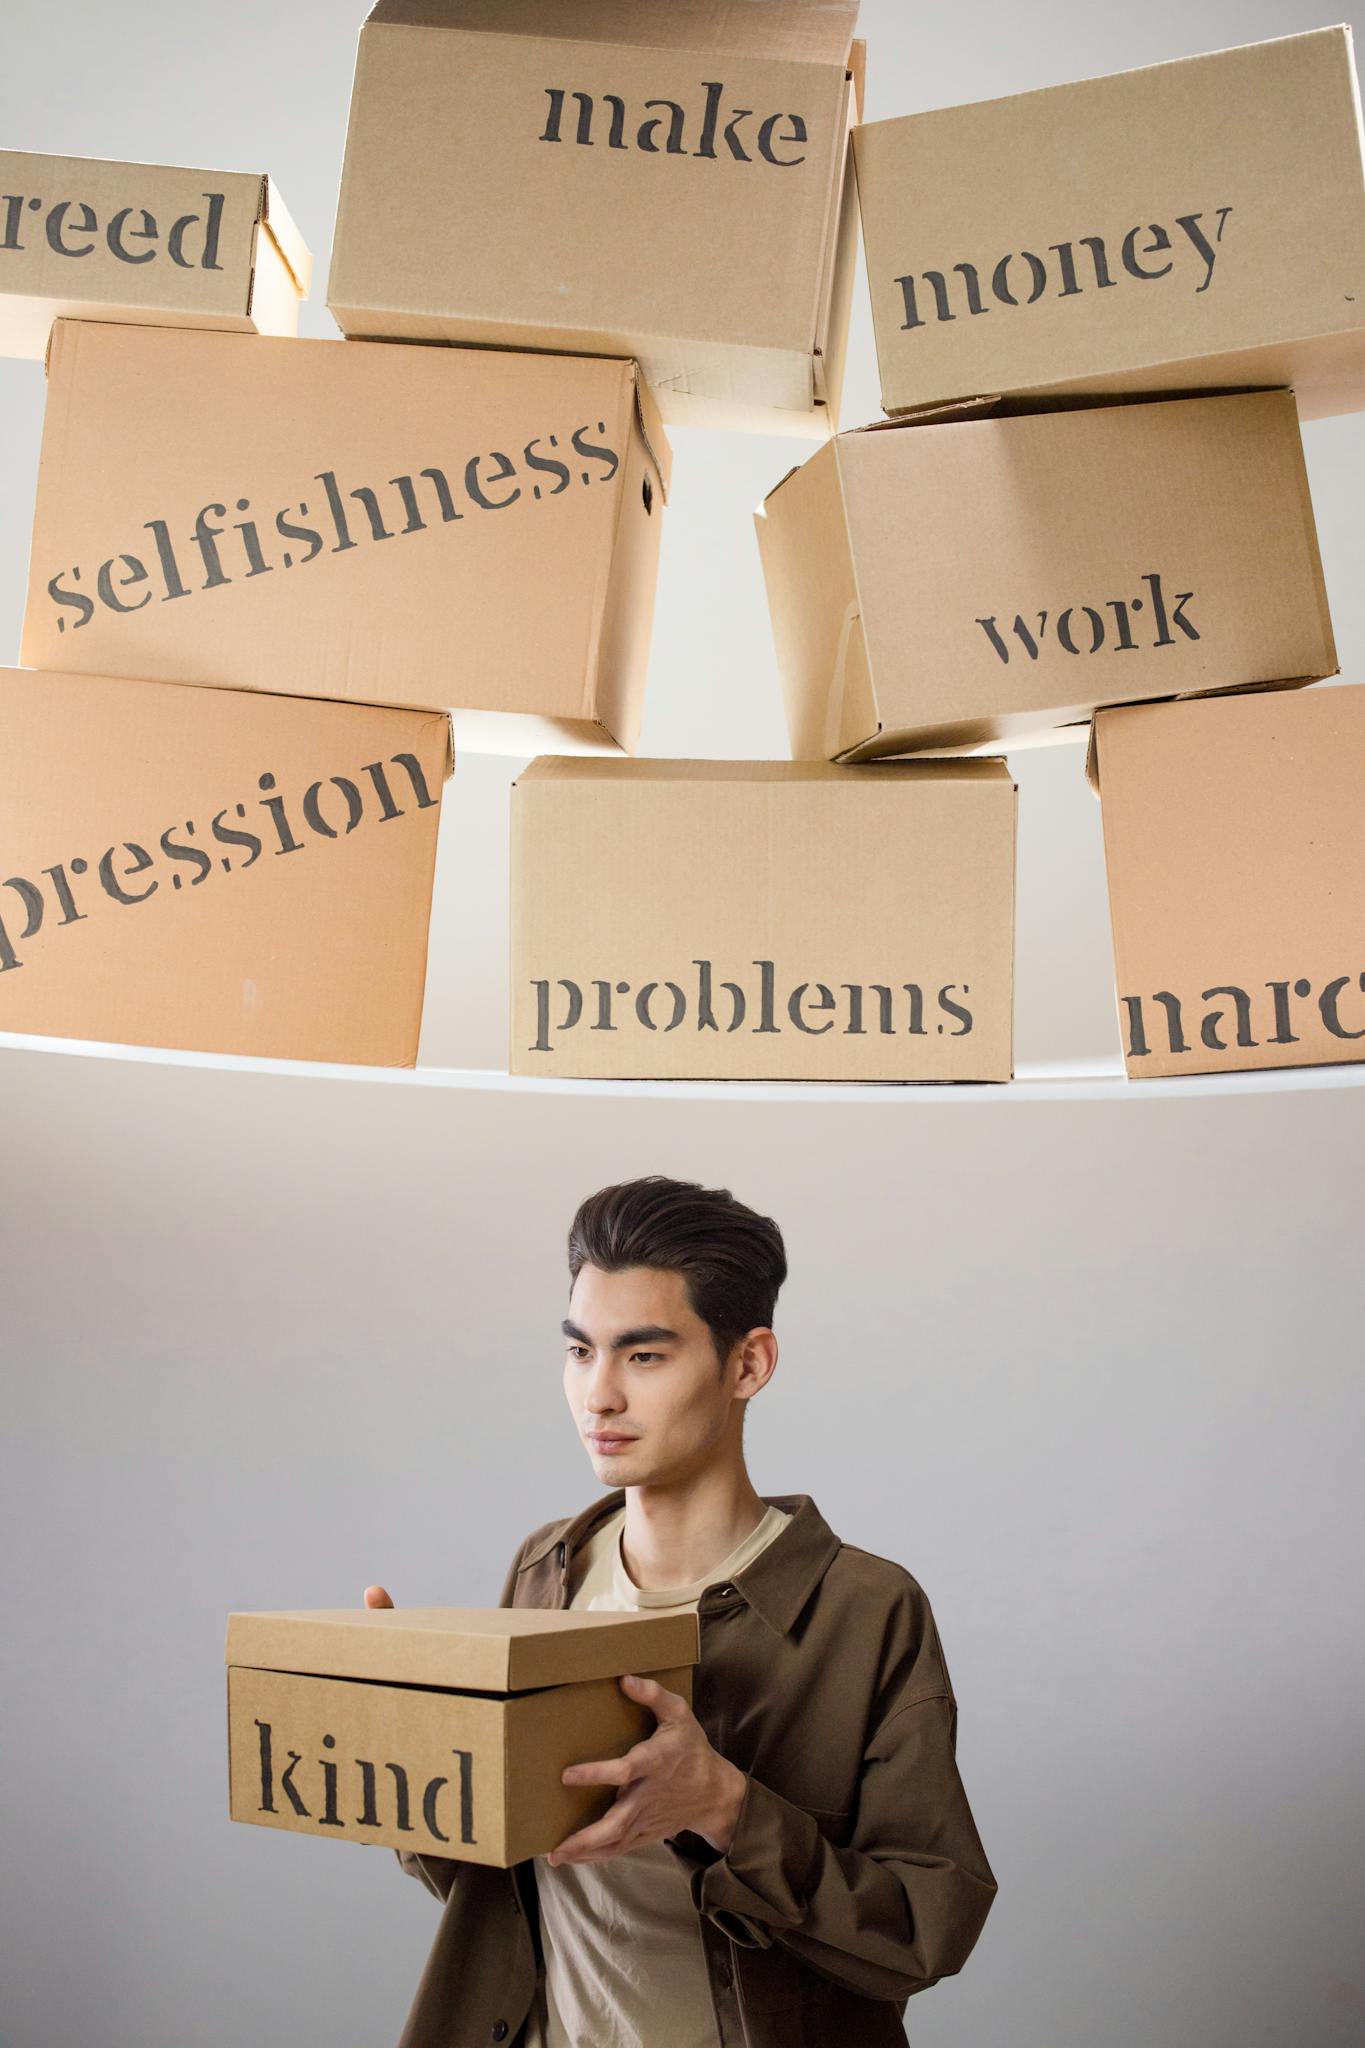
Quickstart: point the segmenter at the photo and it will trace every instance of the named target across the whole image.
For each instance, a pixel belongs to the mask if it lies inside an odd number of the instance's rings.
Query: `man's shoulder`
[[[840,1546],[831,1561],[825,1576],[830,1583],[830,1590],[841,1596],[858,1593],[883,1599],[888,1603],[924,1611],[930,1609],[928,1596],[919,1580],[902,1563],[840,1539]]]

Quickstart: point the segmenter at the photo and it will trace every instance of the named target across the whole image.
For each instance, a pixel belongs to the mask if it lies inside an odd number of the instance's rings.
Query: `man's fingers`
[[[364,1589],[364,1605],[370,1609],[392,1609],[395,1604],[384,1587],[376,1585]]]
[[[628,1689],[628,1695],[648,1707],[660,1722],[685,1720],[691,1715],[692,1709],[682,1695],[666,1688],[656,1679],[627,1673],[619,1682]]]
[[[565,1767],[561,1775],[561,1781],[566,1784],[613,1784],[620,1786],[631,1782],[632,1767],[629,1755],[619,1758],[579,1763]]]

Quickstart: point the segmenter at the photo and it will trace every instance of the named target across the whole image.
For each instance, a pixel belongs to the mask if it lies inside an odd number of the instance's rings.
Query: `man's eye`
[[[662,1356],[660,1353],[640,1351],[633,1354],[633,1362],[642,1361],[650,1362],[659,1360]]]

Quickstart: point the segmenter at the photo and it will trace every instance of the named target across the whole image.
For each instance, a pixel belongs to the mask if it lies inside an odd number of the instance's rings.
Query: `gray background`
[[[378,2048],[395,2038],[434,1925],[434,1904],[383,1856],[227,1823],[221,1637],[229,1608],[338,1604],[381,1577],[402,1601],[487,1601],[522,1533],[595,1494],[559,1389],[562,1234],[577,1197],[606,1179],[653,1168],[729,1185],[783,1223],[794,1270],[779,1316],[783,1362],[747,1432],[759,1491],[809,1490],[844,1537],[907,1563],[932,1598],[961,1707],[959,1761],[1002,1891],[968,1969],[909,2006],[915,2048],[1353,2048],[1365,2035],[1361,1965],[1360,1325],[1358,1168],[1365,1090],[1143,1093],[1106,1101],[953,1098],[911,1090],[900,1103],[475,1090],[86,1059],[0,1048],[0,1349],[5,1361],[5,1624],[0,2029],[5,2048]],[[7,23],[0,134],[9,146],[272,171],[319,261],[305,333],[331,332],[322,299],[357,20],[318,0],[81,4]],[[664,753],[779,755],[784,738],[750,513],[802,444],[678,431],[644,749]],[[928,9],[864,0],[873,119],[1322,25],[1333,17],[1295,4]],[[1098,818],[1073,745],[1015,757],[1021,788],[1019,1054],[1070,1063],[1116,1050]],[[436,1067],[503,1064],[506,785],[517,762],[462,760],[444,818],[424,1061]],[[1344,675],[1361,678],[1361,416],[1304,430]],[[0,361],[6,487],[0,507],[0,655],[15,658],[43,393],[38,366]],[[875,365],[860,278],[845,422],[876,415]]]

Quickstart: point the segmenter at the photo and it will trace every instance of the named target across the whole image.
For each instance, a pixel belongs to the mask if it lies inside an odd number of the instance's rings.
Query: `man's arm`
[[[865,1996],[900,2000],[961,1969],[980,1933],[997,1891],[961,1782],[955,1758],[957,1709],[951,1693],[935,1692],[900,1701],[880,1722],[864,1756],[853,1846],[839,1847],[823,1834],[813,1816],[749,1774],[732,1840],[723,1855],[690,1831],[668,1841],[688,1870],[695,1906],[741,1946],[782,1945],[815,1971]]]

